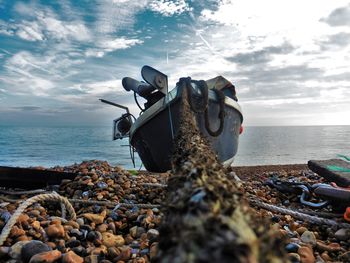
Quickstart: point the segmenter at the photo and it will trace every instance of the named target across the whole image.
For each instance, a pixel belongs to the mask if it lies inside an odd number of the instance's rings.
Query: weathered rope
[[[63,203],[66,207],[71,216],[71,219],[74,220],[76,219],[76,214],[74,210],[74,209],[70,203],[67,198],[63,197],[56,193],[51,193],[53,194],[41,194],[30,198],[19,205],[19,206],[8,222],[7,222],[2,231],[0,237],[0,247],[4,243],[8,236],[12,228],[15,224],[16,223],[18,218],[23,212],[26,208],[33,204],[37,202],[50,201],[57,201]]]
[[[67,200],[71,203],[77,203],[91,205],[98,205],[102,206],[113,207],[113,208],[117,205],[121,206],[122,207],[131,208],[136,207],[148,209],[159,208],[161,207],[161,205],[149,204],[138,203],[134,204],[126,203],[122,203],[106,201],[85,200],[81,199],[69,199]],[[12,203],[16,203],[21,201],[21,199],[11,199],[6,197],[0,196],[0,200],[4,200],[4,201]],[[62,216],[64,219],[64,211],[62,211]],[[161,186],[156,186],[159,187]],[[51,200],[46,200],[49,201]]]
[[[6,190],[0,189],[0,194],[13,195],[24,195],[39,194],[48,193],[49,191],[43,189],[27,190],[16,191],[14,190]]]
[[[332,226],[336,226],[340,228],[350,228],[350,224],[337,222],[337,221],[329,219],[317,217],[318,216],[313,216],[303,213],[282,207],[280,207],[262,202],[257,200],[251,199],[249,199],[250,204],[253,206],[259,207],[273,212],[290,215],[301,220],[307,221],[314,224],[324,224]]]
[[[167,186],[166,184],[154,183],[144,183],[140,185],[148,187],[162,188],[166,188]]]
[[[160,208],[160,205],[148,204],[138,204],[122,203],[106,201],[85,200],[80,199],[67,199],[72,203],[76,203],[92,205],[98,205],[110,207],[115,207],[118,205],[121,207],[131,208],[136,207],[143,208],[147,209]]]

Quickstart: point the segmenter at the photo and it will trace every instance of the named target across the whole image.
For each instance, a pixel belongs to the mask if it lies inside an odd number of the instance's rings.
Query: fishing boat
[[[180,123],[180,114],[182,99],[186,91],[190,107],[196,119],[199,130],[209,141],[219,160],[225,165],[231,165],[237,152],[239,135],[242,131],[243,114],[237,100],[235,88],[233,84],[221,76],[206,80],[193,80],[189,78],[180,78],[174,89],[168,92],[168,77],[163,73],[149,66],[144,66],[140,72],[144,81],[140,81],[127,77],[123,78],[122,83],[125,90],[134,93],[135,102],[139,107],[141,112],[137,118],[132,115],[127,107],[104,99],[99,99],[103,102],[121,108],[127,112],[113,121],[113,140],[129,137],[131,157],[136,150],[145,168],[152,172],[164,172],[171,169],[171,159],[174,146],[174,142]],[[138,100],[140,96],[146,101],[142,108]]]

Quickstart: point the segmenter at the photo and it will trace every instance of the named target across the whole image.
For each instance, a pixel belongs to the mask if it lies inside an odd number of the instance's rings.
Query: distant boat
[[[128,107],[102,99],[102,102],[125,109],[127,112],[113,122],[113,140],[129,137],[130,147],[137,152],[147,170],[153,172],[164,172],[171,169],[171,159],[174,146],[174,138],[179,128],[181,103],[182,97],[187,88],[189,95],[189,100],[193,113],[196,118],[199,130],[210,142],[220,161],[227,165],[232,163],[238,147],[238,138],[242,130],[243,115],[237,100],[234,85],[221,76],[205,81],[198,81],[187,78],[181,78],[174,89],[168,93],[168,83],[166,75],[148,66],[144,66],[140,72],[145,82],[141,82],[128,77],[122,79],[122,83],[125,90],[134,92],[135,101],[141,111],[140,115],[137,119],[130,113]],[[138,94],[147,101],[142,109],[137,99]]]

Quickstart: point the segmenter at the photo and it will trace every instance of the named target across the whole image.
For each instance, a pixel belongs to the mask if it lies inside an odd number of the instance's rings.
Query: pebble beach
[[[77,216],[75,220],[70,220],[69,215],[63,218],[61,206],[54,202],[36,203],[28,208],[20,215],[5,241],[0,248],[0,262],[131,262],[135,263],[149,262],[156,257],[157,253],[159,237],[159,228],[161,224],[163,215],[162,210],[169,174],[154,174],[143,171],[127,171],[120,168],[110,166],[107,162],[99,161],[88,161],[80,164],[64,167],[55,167],[53,170],[75,172],[79,174],[74,180],[64,180],[56,190],[58,194],[72,200],[96,201],[96,203],[72,203]],[[257,217],[264,217],[283,239],[286,253],[291,262],[350,262],[350,230],[326,225],[317,225],[296,219],[289,215],[278,214],[262,209],[254,208]],[[306,165],[273,165],[275,166],[238,167],[227,169],[226,174],[234,174],[241,179],[240,185],[246,193],[267,203],[302,209],[295,196],[287,196],[263,184],[264,180],[272,175],[284,178],[292,178],[304,181],[317,181],[322,179],[312,172],[308,170]],[[0,228],[2,229],[22,201],[33,195],[2,195],[0,213],[1,217]],[[150,208],[140,208],[138,204],[150,205]]]

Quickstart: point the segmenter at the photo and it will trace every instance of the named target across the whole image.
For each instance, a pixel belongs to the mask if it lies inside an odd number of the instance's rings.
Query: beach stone
[[[144,232],[145,234],[145,229],[141,227],[135,226],[131,228],[130,228],[129,232],[132,237],[135,238],[139,238]]]
[[[53,225],[49,225],[46,232],[49,237],[56,238],[63,238],[65,235],[65,231],[64,227],[60,224],[51,224]]]
[[[154,242],[154,244],[153,242],[150,248],[150,258],[151,260],[155,258],[156,258],[158,251],[158,242]]]
[[[61,263],[82,263],[84,262],[83,258],[79,256],[72,251],[68,251],[68,252],[64,254],[61,261],[63,262]]]
[[[9,256],[14,259],[18,259],[21,258],[21,251],[23,247],[26,244],[30,242],[28,241],[20,241],[18,242],[17,242],[13,245],[10,247]]]
[[[71,249],[73,252],[82,257],[86,256],[87,255],[86,250],[83,246],[77,246],[79,247],[75,247]]]
[[[102,240],[102,236],[100,232],[96,231],[91,231],[87,234],[86,238],[88,241],[93,242],[97,241],[98,240]]]
[[[84,219],[82,218],[77,218],[77,220],[76,221],[79,226],[81,226],[85,224]]]
[[[120,251],[118,248],[114,247],[110,247],[107,249],[107,253],[110,258],[115,258],[119,256],[121,252]]]
[[[106,255],[107,253],[107,247],[103,245],[100,246],[95,248],[94,248],[91,253],[94,255],[99,255],[103,254]]]
[[[301,246],[295,243],[290,243],[285,246],[285,250],[289,253],[297,253],[297,252],[300,247]]]
[[[8,255],[10,251],[10,247],[5,246],[1,246],[0,249],[0,258],[1,258]]]
[[[326,251],[322,253],[321,256],[322,259],[327,262],[327,261],[331,261],[331,257],[329,255],[327,251]]]
[[[299,255],[300,254],[294,253],[288,253],[288,259],[291,260],[289,261],[293,263],[296,262],[294,263],[300,262],[300,258],[301,259]]]
[[[22,229],[18,228],[17,226],[13,226],[10,232],[10,236],[12,237],[16,237],[21,236],[26,234],[26,232]]]
[[[346,241],[350,239],[350,229],[349,229],[342,228],[337,231],[336,231],[334,235],[336,239],[342,241]]]
[[[112,231],[114,235],[116,232],[116,227],[114,222],[110,222],[108,225],[108,228],[107,229]]]
[[[29,242],[24,245],[21,251],[21,257],[23,261],[24,262],[26,263],[30,261],[31,257],[37,254],[44,252],[50,251],[52,250],[51,247],[46,244],[42,242],[37,240],[34,240]]]
[[[35,230],[39,230],[41,226],[39,221],[35,221],[31,224],[32,226]]]
[[[102,233],[102,243],[107,247],[116,247],[123,246],[125,243],[125,241],[122,235],[115,235],[111,233],[107,232],[103,232],[105,233]]]
[[[20,223],[22,226],[23,224],[26,225],[28,224],[28,220],[30,219],[28,215],[27,214],[23,214],[23,213],[18,217],[17,222]]]
[[[105,218],[106,214],[106,210],[105,210],[100,213],[102,214],[97,214],[89,213],[83,214],[84,217],[90,221],[95,223],[96,224],[102,224]]]
[[[302,242],[306,244],[310,244],[312,247],[316,246],[316,238],[313,232],[309,231],[305,231],[301,236],[300,238]]]
[[[75,229],[79,229],[80,227],[80,225],[76,222],[72,220],[71,220],[67,222],[67,225],[69,225],[73,227]]]
[[[309,230],[305,227],[301,226],[302,227],[298,227],[296,230],[296,232],[300,235],[302,235],[305,231]]]
[[[326,263],[320,255],[316,255],[316,259],[315,263]]]
[[[67,241],[65,245],[66,245],[66,247],[72,248],[77,247],[81,245],[81,242],[79,240],[73,239],[68,241]]]
[[[300,255],[301,261],[303,263],[315,263],[316,260],[313,254],[313,252],[312,248],[308,247],[300,247],[298,250],[298,254]]]
[[[70,236],[77,238],[79,240],[85,239],[84,238],[84,233],[78,229],[72,229],[70,232]]]
[[[316,248],[321,251],[335,252],[341,250],[341,248],[340,244],[336,243],[332,243],[328,244],[328,245],[321,241],[317,241]]]
[[[106,224],[102,224],[97,227],[97,231],[101,232],[102,233],[107,231],[108,225]]]
[[[128,261],[126,260],[130,259],[131,255],[131,248],[129,247],[122,247],[121,249],[121,253],[119,255],[116,259],[120,261]]]
[[[37,254],[31,257],[29,263],[50,263],[54,262],[59,259],[60,259],[62,254],[60,251],[56,250],[51,250],[53,251],[44,252]]]

